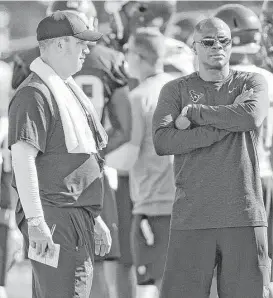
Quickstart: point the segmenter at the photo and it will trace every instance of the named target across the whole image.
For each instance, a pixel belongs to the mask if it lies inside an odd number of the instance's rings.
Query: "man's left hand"
[[[111,248],[112,242],[110,231],[100,216],[99,216],[95,218],[95,224],[94,228],[95,236],[94,234],[95,246],[95,254],[97,255],[104,256],[109,253]]]
[[[191,124],[191,123],[187,117],[187,113],[189,108],[189,105],[185,106],[182,110],[181,113],[177,118],[175,121],[175,126],[177,129],[184,130],[188,128]]]
[[[175,127],[180,130],[184,130],[188,128],[191,124],[191,123],[188,118],[184,116],[181,114],[176,118],[175,123]]]

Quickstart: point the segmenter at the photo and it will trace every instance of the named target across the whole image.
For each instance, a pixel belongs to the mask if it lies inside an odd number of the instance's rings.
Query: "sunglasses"
[[[232,41],[231,39],[223,37],[224,38],[219,37],[221,38],[205,38],[199,41],[196,41],[196,43],[200,43],[203,47],[213,47],[217,41],[224,47],[226,47],[230,45]]]

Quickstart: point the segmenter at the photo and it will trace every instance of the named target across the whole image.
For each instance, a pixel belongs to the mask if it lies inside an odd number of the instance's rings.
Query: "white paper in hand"
[[[50,257],[48,251],[44,258],[40,255],[37,255],[36,253],[36,249],[29,246],[28,254],[28,258],[44,264],[50,266],[57,268],[58,266],[59,257],[60,249],[60,244],[55,244],[54,242],[54,246],[55,248],[53,257]]]

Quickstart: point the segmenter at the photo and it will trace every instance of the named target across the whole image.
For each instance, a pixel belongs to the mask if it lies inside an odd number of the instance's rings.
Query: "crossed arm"
[[[187,130],[179,130],[175,128],[175,124],[174,122],[181,112],[181,96],[176,81],[172,81],[164,86],[161,91],[156,109],[153,118],[153,140],[155,149],[158,155],[171,155],[184,154],[200,148],[208,147],[222,139],[230,133],[226,130],[221,130],[211,126],[206,125]]]
[[[228,105],[209,106],[198,104],[190,105],[187,114],[188,119],[192,122],[200,126],[207,125],[220,129],[223,129],[232,132],[243,132],[253,130],[261,126],[268,112],[269,104],[267,83],[266,82],[262,75],[256,74],[255,73],[247,83],[248,84],[247,89],[253,88],[253,95],[247,100],[245,102]]]
[[[188,153],[195,149],[207,147],[219,141],[232,132],[241,132],[253,130],[261,126],[267,114],[269,105],[267,84],[263,76],[256,74],[249,79],[247,89],[253,88],[253,94],[247,101],[236,103],[229,105],[209,106],[197,104],[190,105],[187,114],[188,119],[199,127],[187,130],[176,130],[174,122],[181,112],[181,97],[179,91],[178,86],[172,83],[165,85],[160,95],[158,105],[154,115],[153,128],[154,145],[156,150],[159,155],[178,154],[183,154]]]

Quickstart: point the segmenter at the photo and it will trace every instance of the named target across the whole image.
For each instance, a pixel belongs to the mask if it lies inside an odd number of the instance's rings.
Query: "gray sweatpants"
[[[211,283],[215,266],[217,266],[217,285],[219,298],[267,298],[270,273],[270,261],[268,256],[267,235],[267,227],[239,227],[237,228],[207,229],[201,230],[171,230],[170,235],[168,251],[161,292],[161,298],[208,298],[210,294]]]
[[[92,282],[93,275],[94,231],[94,223],[92,215],[82,208],[69,208],[43,207],[46,220],[50,229],[56,223],[56,228],[53,237],[54,242],[60,244],[60,252],[58,268],[48,266],[35,261],[31,261],[33,271],[32,286],[32,298],[89,298]],[[29,245],[27,231],[27,223],[24,218],[20,224],[19,222],[19,227],[24,236],[26,243],[26,249]],[[21,216],[18,213],[18,218]]]

